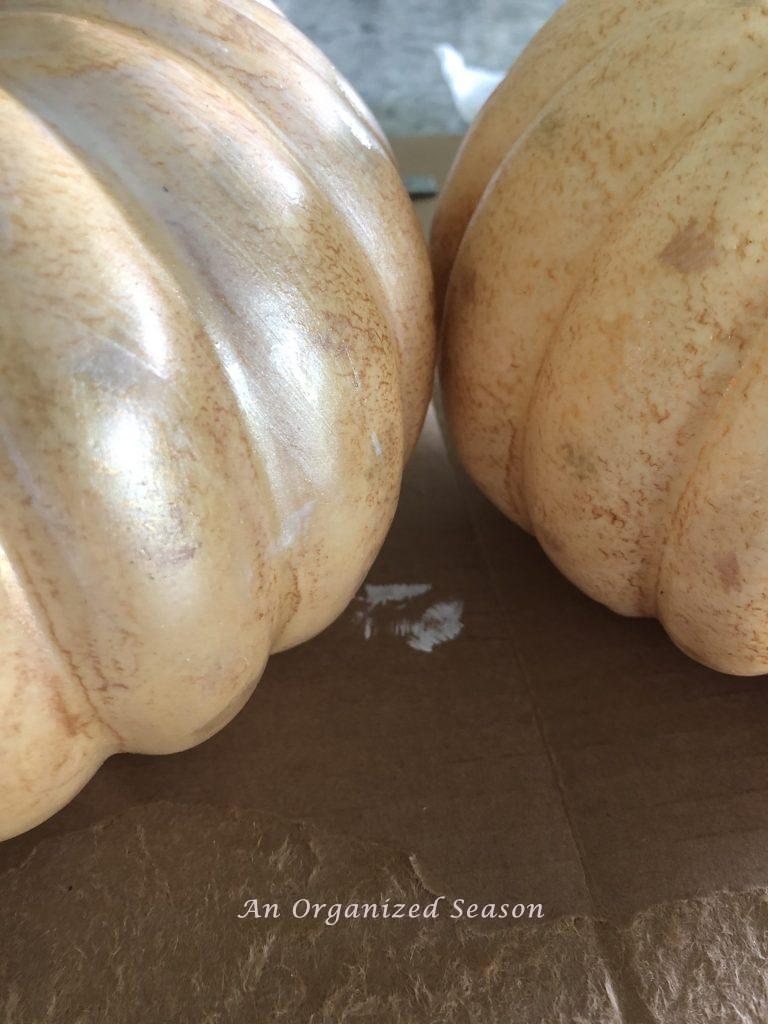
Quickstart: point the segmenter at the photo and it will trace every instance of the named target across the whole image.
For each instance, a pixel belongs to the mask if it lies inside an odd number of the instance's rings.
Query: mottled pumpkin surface
[[[510,518],[535,534],[557,565],[588,594],[623,614],[658,616],[680,647],[714,668],[742,675],[768,672],[768,327],[768,133],[768,4],[706,0],[570,0],[538,35],[483,110],[457,158],[435,222],[431,244],[440,295],[444,296],[442,385],[448,422],[462,460],[484,491]]]
[[[394,513],[405,458],[419,432],[431,387],[433,351],[430,272],[421,236],[386,143],[370,114],[330,65],[273,6],[245,0],[0,0],[0,838],[22,831],[51,814],[115,751],[170,752],[198,743],[227,722],[248,698],[270,652],[296,644],[323,629],[348,604],[378,549]]]

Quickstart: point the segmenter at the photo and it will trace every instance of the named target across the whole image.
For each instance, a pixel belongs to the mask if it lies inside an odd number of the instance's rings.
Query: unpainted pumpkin
[[[349,602],[380,546],[394,512],[405,459],[418,434],[430,392],[434,356],[431,275],[424,243],[386,143],[369,112],[318,51],[271,4],[236,0],[0,0],[0,839],[25,830],[63,806],[113,751],[165,753],[198,743],[223,726],[246,701],[270,653],[299,643],[326,627]]]
[[[442,382],[446,416],[462,460],[482,489],[512,520],[535,533],[555,564],[588,594],[624,615],[659,617],[676,643],[695,658],[726,673],[755,674],[768,671],[768,198],[765,171],[768,161],[768,5],[707,0],[570,0],[536,37],[481,113],[456,160],[433,227],[432,249],[439,293],[444,296]]]

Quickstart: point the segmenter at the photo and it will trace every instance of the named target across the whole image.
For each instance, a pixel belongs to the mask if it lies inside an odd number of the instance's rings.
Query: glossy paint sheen
[[[508,516],[536,534],[557,565],[587,593],[625,615],[657,615],[683,650],[725,672],[756,674],[768,671],[768,433],[761,399],[768,305],[768,197],[764,177],[768,148],[764,127],[768,104],[768,5],[707,0],[642,0],[634,3],[570,0],[539,34],[485,109],[464,145],[445,192],[431,241],[439,290],[445,294],[442,380],[447,415],[460,455],[478,483]]]
[[[332,621],[358,588],[387,530],[397,501],[404,460],[418,433],[431,389],[433,357],[431,282],[423,242],[387,147],[372,117],[324,58],[271,5],[241,0],[0,0],[0,838],[30,828],[68,800],[112,751],[170,752],[199,742],[224,725],[246,701],[270,652],[304,641]]]

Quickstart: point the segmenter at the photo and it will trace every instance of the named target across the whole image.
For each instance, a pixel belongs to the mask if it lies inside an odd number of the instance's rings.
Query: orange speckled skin
[[[405,459],[419,431],[431,389],[434,356],[431,278],[425,246],[386,143],[370,114],[328,63],[271,4],[237,0],[0,0],[0,839],[30,828],[65,803],[113,751],[172,752],[199,742],[223,726],[247,700],[270,652],[298,643],[323,629],[348,603],[377,552],[395,509]]]
[[[691,656],[722,671],[748,675],[768,672],[768,414],[765,400],[768,342],[768,133],[768,4],[708,0],[570,0],[537,36],[482,112],[461,150],[442,198],[432,236],[433,261],[443,306],[441,378],[447,419],[459,452],[473,478],[504,513],[537,536],[554,562],[589,595],[626,615],[658,616],[676,643]]]

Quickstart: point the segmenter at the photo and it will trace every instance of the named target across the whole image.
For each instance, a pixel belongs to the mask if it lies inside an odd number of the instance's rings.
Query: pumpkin
[[[679,647],[710,667],[739,675],[768,671],[768,333],[768,214],[766,113],[768,109],[768,5],[700,0],[570,0],[538,35],[488,103],[464,142],[442,198],[432,234],[432,254],[443,308],[441,377],[446,419],[460,456],[479,486],[509,518],[535,534],[555,564],[589,595],[625,616],[657,616]]]
[[[397,501],[404,462],[419,431],[431,389],[434,351],[431,274],[425,245],[386,142],[369,112],[323,57],[271,4],[232,0],[0,0],[0,838],[28,829],[66,803],[109,755],[117,751],[173,752],[197,743],[221,728],[245,703],[270,654],[312,637],[339,614],[359,586],[388,529]]]

